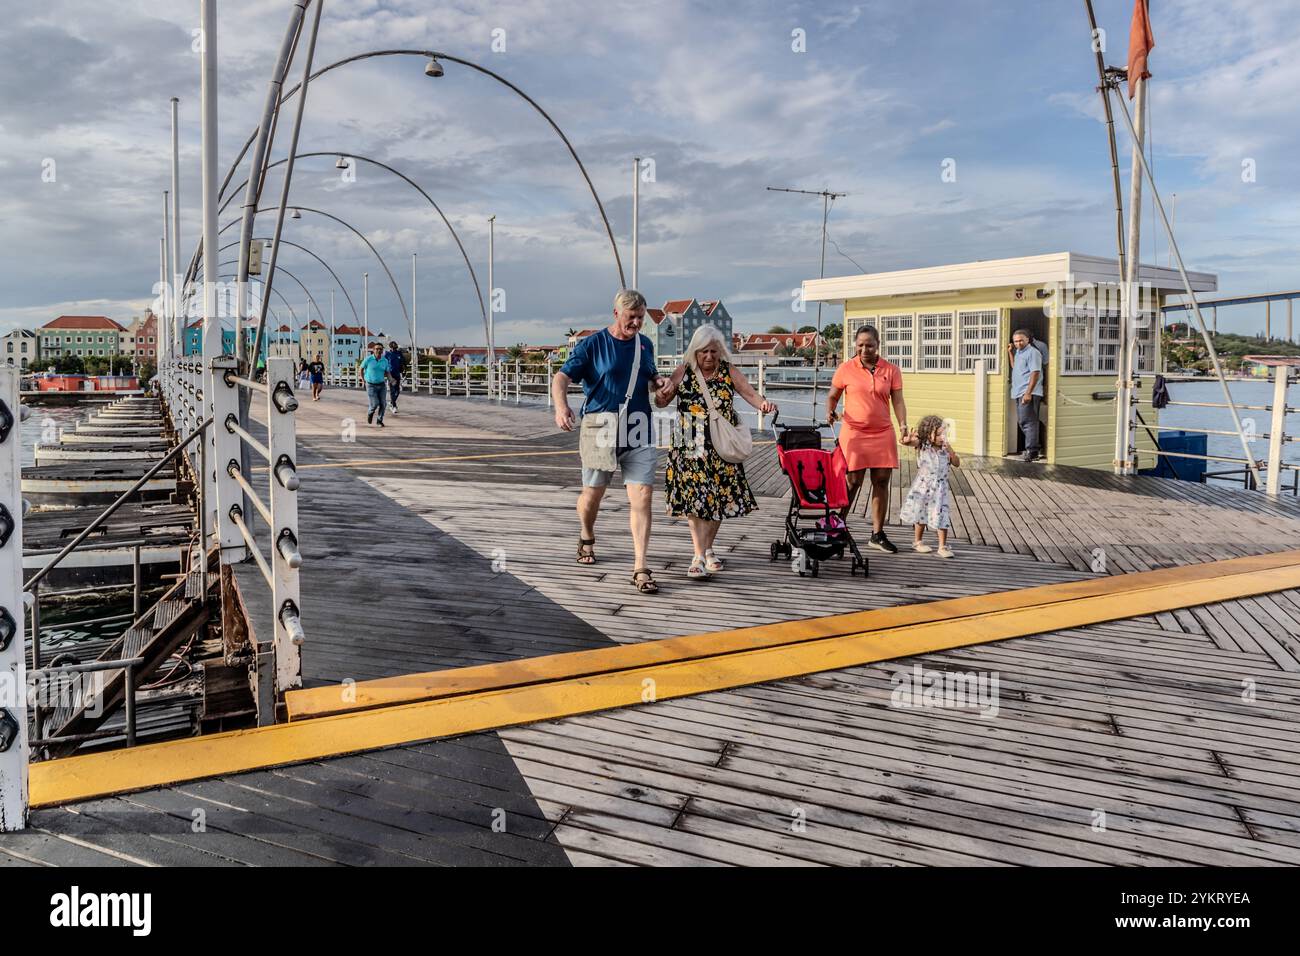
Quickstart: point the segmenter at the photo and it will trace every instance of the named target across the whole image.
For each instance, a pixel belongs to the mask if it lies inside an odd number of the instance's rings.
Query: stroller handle
[[[837,422],[823,421],[821,422],[815,421],[810,424],[819,429],[824,428],[829,428],[832,433],[833,442],[838,442],[838,433]],[[779,423],[780,412],[777,410],[773,414],[769,427],[775,441],[779,437],[777,431]]]

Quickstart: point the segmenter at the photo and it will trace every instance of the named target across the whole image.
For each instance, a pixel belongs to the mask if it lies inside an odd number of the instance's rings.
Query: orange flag
[[[1151,76],[1147,66],[1148,55],[1155,45],[1147,8],[1146,0],[1136,0],[1130,31],[1127,77],[1128,89],[1130,100],[1134,97],[1138,78],[1147,78]]]

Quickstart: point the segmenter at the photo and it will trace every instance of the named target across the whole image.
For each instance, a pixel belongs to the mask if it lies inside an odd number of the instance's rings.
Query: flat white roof
[[[805,301],[834,301],[931,292],[937,293],[986,288],[1032,286],[1047,284],[1117,283],[1119,279],[1117,260],[1068,252],[1034,256],[980,261],[899,271],[804,280],[802,284]],[[1185,288],[1177,269],[1144,264],[1139,269],[1139,280],[1159,290],[1183,292]],[[1195,292],[1217,291],[1217,275],[1189,271],[1188,276]]]

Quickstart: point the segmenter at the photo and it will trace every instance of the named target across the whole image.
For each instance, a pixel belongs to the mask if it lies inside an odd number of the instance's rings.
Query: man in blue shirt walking
[[[658,390],[664,383],[657,370],[651,341],[639,333],[646,315],[646,301],[639,291],[624,289],[615,296],[612,324],[578,343],[559,372],[555,374],[551,387],[557,427],[565,431],[573,430],[576,420],[568,401],[568,389],[573,381],[581,384],[586,395],[581,414],[618,413],[627,404],[618,426],[616,460],[628,495],[634,554],[633,586],[641,593],[655,593],[658,589],[646,562],[650,532],[653,484],[658,461],[649,394],[651,388]],[[576,563],[588,565],[596,562],[594,525],[603,496],[614,472],[582,467],[583,488],[576,505],[581,528]],[[640,363],[633,362],[640,349]],[[636,381],[631,379],[636,364]]]
[[[366,385],[369,400],[368,423],[384,427],[386,381],[388,374],[388,364],[384,357],[383,343],[375,342],[371,346],[371,352],[366,357],[361,366],[362,375]]]
[[[1032,461],[1041,457],[1040,440],[1039,408],[1043,397],[1043,363],[1042,352],[1034,346],[1032,337],[1027,330],[1021,329],[1015,332],[1012,339],[1011,395],[1016,404],[1018,426],[1023,433],[1025,446],[1023,461]]]

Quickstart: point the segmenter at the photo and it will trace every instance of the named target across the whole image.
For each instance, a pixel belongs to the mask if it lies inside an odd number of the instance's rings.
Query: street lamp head
[[[444,74],[443,66],[434,58],[430,57],[424,71],[427,77],[442,77]]]
[[[349,164],[347,158],[341,155],[336,159],[336,169],[344,170],[348,168]]]
[[[301,219],[301,212],[299,208],[294,208],[290,218],[297,219]]]

